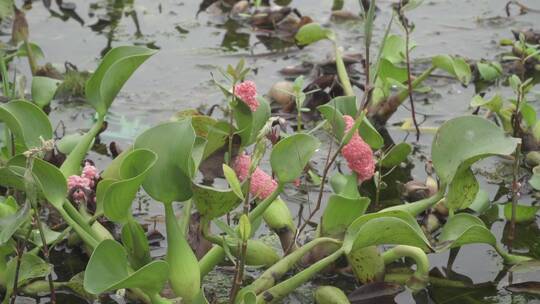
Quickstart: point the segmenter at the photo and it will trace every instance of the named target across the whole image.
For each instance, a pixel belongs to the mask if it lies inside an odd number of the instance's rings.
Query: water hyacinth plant
[[[31,97],[15,98],[6,68],[2,68],[3,91],[8,101],[0,103],[0,121],[3,131],[0,154],[0,289],[4,303],[12,303],[21,295],[47,294],[52,303],[61,303],[55,298],[58,289],[68,289],[91,302],[105,295],[124,296],[134,303],[210,303],[204,278],[223,265],[230,266],[228,304],[280,303],[298,288],[323,273],[348,274],[348,280],[363,287],[389,291],[390,287],[407,288],[415,295],[431,286],[466,288],[471,286],[452,277],[442,278],[431,273],[430,255],[447,252],[455,256],[464,245],[483,244],[492,247],[508,267],[528,267],[534,258],[504,248],[483,219],[490,203],[485,190],[481,189],[475,165],[486,158],[512,159],[512,200],[503,210],[512,223],[512,240],[516,224],[535,218],[538,207],[519,205],[522,154],[538,139],[539,125],[536,113],[527,98],[535,82],[521,74],[507,77],[516,97],[477,95],[470,104],[487,115],[464,115],[445,121],[435,132],[430,153],[431,176],[421,197],[390,206],[382,205],[378,196],[384,191],[383,178],[407,161],[414,148],[408,143],[391,144],[379,132],[397,109],[416,92],[425,90],[424,81],[436,70],[442,70],[465,85],[473,79],[470,66],[462,57],[441,55],[432,58],[427,68],[417,76],[412,75],[410,53],[414,47],[409,38],[414,27],[404,14],[418,5],[418,1],[401,1],[394,13],[406,36],[389,34],[392,18],[374,61],[369,60],[376,1],[369,1],[363,10],[365,42],[365,83],[360,96],[353,87],[336,34],[316,23],[304,24],[294,36],[299,46],[330,39],[334,47],[335,67],[343,94],[315,108],[321,120],[307,125],[298,114],[298,128],[290,128],[271,108],[270,103],[258,89],[244,60],[221,71],[221,79],[211,79],[227,101],[220,119],[194,111],[184,111],[142,132],[103,169],[87,158],[106,127],[110,107],[126,82],[156,51],[141,46],[120,46],[109,50],[85,85],[85,100],[95,111],[95,122],[86,133],[56,139],[50,119],[44,110],[54,97],[60,82],[43,76],[33,76]],[[134,212],[134,203],[142,192],[163,211],[167,244],[162,257],[154,254],[147,229]],[[56,278],[50,251],[59,244],[83,250],[88,259],[82,272],[66,282]],[[363,300],[358,294],[347,295],[336,285],[314,287],[315,303],[348,303]],[[307,215],[301,210],[296,223],[287,192],[304,187],[313,191]],[[58,213],[61,224],[56,226],[44,219],[43,213]],[[539,163],[528,183],[537,191],[539,187]],[[209,166],[221,182],[212,183],[202,175]],[[298,113],[304,110],[300,89],[296,88],[295,103]],[[277,240],[274,245],[263,241],[262,231],[269,231]],[[411,261],[397,273],[393,264],[405,260]],[[534,55],[528,54],[514,58],[524,64]],[[252,280],[246,278],[252,269],[259,270]],[[520,37],[520,49],[529,47]],[[328,135],[328,142],[322,141],[321,131]],[[64,154],[62,161],[52,156]],[[365,189],[375,187],[375,195]]]

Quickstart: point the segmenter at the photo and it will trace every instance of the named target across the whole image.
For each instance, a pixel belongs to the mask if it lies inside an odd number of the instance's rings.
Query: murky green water
[[[93,1],[77,0],[75,11],[61,11],[53,4],[53,11],[46,10],[41,2],[35,1],[27,14],[30,30],[30,39],[42,47],[47,61],[59,64],[72,63],[82,70],[94,68],[100,56],[111,47],[128,44],[144,45],[159,49],[159,53],[146,62],[129,81],[113,105],[109,121],[109,129],[103,136],[104,142],[115,141],[125,145],[141,131],[160,121],[167,120],[173,113],[190,108],[207,108],[214,104],[224,104],[221,94],[211,83],[211,73],[244,57],[255,72],[253,76],[261,92],[267,91],[273,83],[283,79],[279,69],[306,61],[319,62],[330,56],[331,46],[324,42],[299,50],[295,47],[288,47],[276,40],[271,40],[223,16],[203,11],[197,14],[201,2],[193,0],[175,1],[171,0]],[[411,36],[418,46],[412,54],[414,61],[438,54],[458,54],[475,60],[492,59],[507,50],[497,45],[499,40],[511,36],[511,29],[540,28],[540,14],[530,14],[505,18],[505,0],[430,0],[409,15],[417,27]],[[427,292],[414,297],[408,292],[398,295],[396,303],[540,303],[538,299],[523,295],[508,293],[503,287],[509,283],[540,279],[540,273],[517,275],[510,279],[503,269],[502,260],[486,245],[467,246],[460,251],[451,270],[446,269],[449,254],[430,255],[431,265],[451,277],[470,280],[476,284],[492,282],[492,284],[468,290],[453,290],[449,288],[429,288]],[[471,112],[468,105],[474,93],[473,85],[466,88],[444,77],[432,77],[428,83],[435,91],[416,98],[418,113],[426,114],[423,126],[437,126],[449,118]],[[334,29],[347,53],[363,52],[361,22],[333,23],[330,19],[331,1],[293,0],[292,5],[302,13]],[[409,178],[424,180],[425,174],[421,158],[428,155],[433,134],[423,134],[418,144],[412,136],[392,126],[410,115],[406,107],[401,107],[389,123],[389,132],[395,142],[406,140],[415,145],[415,160],[398,174]],[[90,124],[92,110],[80,102],[60,100],[53,102],[51,116],[55,122],[64,122],[68,133]],[[538,222],[519,227],[517,244],[519,251],[540,258],[540,230]],[[376,42],[391,15],[391,1],[380,0],[376,24]],[[210,286],[219,296],[221,288],[226,295],[228,282],[225,269],[209,279]],[[290,297],[290,303],[312,303],[311,289],[308,285]],[[308,197],[288,188],[286,197],[295,215],[300,202],[305,202]],[[67,260],[58,271],[58,276],[79,271],[85,266],[75,260]],[[322,278],[331,285],[336,280],[351,290],[353,284],[351,278]],[[496,172],[502,165],[498,162],[483,162],[482,169],[488,172]],[[482,187],[494,197],[501,186],[483,181]],[[493,224],[492,230],[499,238],[504,234],[505,222],[498,221]],[[147,217],[162,213],[159,204],[149,204]],[[108,161],[108,157],[93,153],[92,158],[102,165]],[[356,1],[348,1],[345,6],[354,11],[359,10]],[[532,7],[540,7],[540,2],[531,0],[522,2]],[[396,200],[395,192],[389,192],[383,199]],[[81,303],[67,296],[61,303]],[[524,196],[523,203],[533,203],[535,198]],[[19,303],[34,303],[29,299],[21,299]],[[496,202],[504,202],[508,199],[504,195]],[[159,248],[153,253],[160,256],[163,252]],[[324,158],[323,148],[316,157]],[[393,181],[387,181],[391,189],[395,187]],[[18,67],[26,68],[26,64],[22,63]],[[275,50],[268,45],[279,46]]]

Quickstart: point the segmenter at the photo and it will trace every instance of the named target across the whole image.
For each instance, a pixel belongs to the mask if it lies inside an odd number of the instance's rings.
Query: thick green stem
[[[470,288],[473,287],[469,284],[464,282],[434,277],[428,277],[429,284],[439,287],[450,288]],[[401,273],[389,273],[385,275],[384,281],[388,282],[401,284],[405,284],[412,279],[413,274]]]
[[[416,291],[423,289],[427,285],[429,274],[429,266],[430,268],[429,260],[427,256],[424,251],[417,247],[410,246],[404,245],[399,245],[381,254],[386,265],[394,261],[404,257],[412,258],[416,264],[416,270],[407,282],[410,288]]]
[[[251,284],[240,291],[239,295],[249,291],[253,292],[257,295],[270,288],[284,275],[293,267],[294,267],[299,260],[316,246],[321,244],[328,243],[339,244],[340,242],[334,238],[320,237],[322,238],[317,238],[306,244],[284,258],[269,268]],[[243,299],[240,295],[238,299]]]
[[[173,210],[172,202],[164,203],[165,210],[167,237],[167,259],[170,269],[169,280],[171,287],[176,295],[182,297],[184,303],[192,303],[194,299],[197,295],[200,289],[200,272],[197,260],[192,250],[183,235]]]
[[[27,56],[28,60],[32,75],[35,75],[37,71],[37,64],[32,50],[29,42],[28,39],[26,39],[24,40],[24,44],[27,54]]]
[[[81,139],[72,151],[67,157],[63,164],[61,165],[60,170],[66,178],[72,175],[76,175],[80,174],[81,168],[81,164],[86,154],[90,149],[93,142],[95,138],[101,129],[105,118],[104,115],[99,115],[98,119],[92,127]]]
[[[337,42],[333,41],[335,53],[336,67],[338,76],[343,89],[346,96],[354,96],[354,92],[344,63],[342,57],[341,51],[338,45],[337,46]]]
[[[530,260],[532,260],[532,258],[525,256],[523,256],[511,254],[505,251],[502,247],[498,244],[494,246],[494,248],[497,252],[503,258],[505,263],[508,264],[513,265],[522,262]]]
[[[267,209],[274,201],[283,190],[284,186],[282,183],[278,183],[277,188],[265,199],[254,208],[249,214],[249,219],[251,223],[252,223],[259,219],[264,213]]]
[[[201,274],[201,279],[203,278],[219,264],[224,261],[226,255],[224,250],[221,246],[215,245],[209,250],[199,262],[199,266]]]
[[[428,198],[417,201],[412,203],[395,206],[383,209],[380,212],[392,211],[397,210],[405,211],[414,216],[418,215],[429,208],[437,204],[443,197],[446,190],[446,185],[442,184],[441,185],[438,192],[434,195]]]
[[[284,297],[295,290],[298,287],[326,268],[343,255],[343,249],[340,248],[332,254],[320,260],[304,270],[290,278],[278,284],[257,296],[257,304],[272,303],[278,302]]]
[[[78,226],[82,229],[99,243],[102,239],[101,238],[96,231],[94,231],[87,221],[70,202],[66,199],[64,203],[60,209],[63,209],[65,216],[62,213],[62,215],[67,222],[66,216],[79,225]],[[77,233],[79,231],[75,230]]]
[[[2,90],[5,97],[11,97],[10,91],[9,88],[9,82],[7,68],[3,51],[0,54],[0,74],[2,77],[2,82],[3,86]]]
[[[412,89],[415,89],[427,79],[436,68],[432,66],[426,70],[412,81],[411,85]],[[397,95],[400,102],[400,104],[406,100],[409,95],[409,90],[408,88],[400,91]]]
[[[67,223],[81,238],[85,243],[93,249],[95,249],[99,243],[94,237],[71,218],[63,208],[58,208],[60,209],[57,209],[62,217]]]
[[[190,216],[191,218],[192,201],[191,200],[187,200],[189,201],[184,202],[184,207],[182,211],[182,215],[183,215],[182,219],[180,223],[180,227],[184,237],[187,235],[189,228]]]

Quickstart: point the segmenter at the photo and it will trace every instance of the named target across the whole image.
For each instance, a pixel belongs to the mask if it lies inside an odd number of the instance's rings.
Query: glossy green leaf
[[[408,157],[412,151],[412,146],[407,143],[403,142],[393,146],[384,156],[379,163],[382,167],[389,168],[400,165],[402,162],[406,162]]]
[[[154,199],[163,202],[169,203],[175,201],[185,201],[192,197],[191,184],[192,152],[195,141],[195,133],[188,118],[182,121],[163,123],[147,130],[137,137],[134,144],[134,149],[143,148],[153,151],[158,157],[156,163],[149,171],[143,185],[144,190]]]
[[[27,202],[13,214],[5,217],[0,218],[0,245],[2,245],[9,241],[13,235],[23,224],[29,220],[30,216],[30,206],[28,202]]]
[[[29,149],[35,147],[39,147],[42,145],[41,138],[47,140],[52,138],[52,127],[46,114],[36,105],[27,101],[21,100],[16,100],[0,105],[0,122],[4,122],[14,135],[19,142],[24,145],[25,149]]]
[[[507,136],[504,131],[491,122],[483,118],[476,116],[464,116],[449,120],[440,127],[433,141],[432,148],[432,157],[433,165],[438,175],[444,183],[448,183],[452,181],[459,169],[468,167],[478,160],[494,155],[508,155],[514,152],[516,146],[521,140]]]
[[[358,110],[359,105],[358,105],[356,96],[339,96],[334,98],[327,103],[327,105],[330,105],[336,109],[341,113],[344,115],[348,115],[352,117],[356,117]]]
[[[286,183],[291,182],[298,178],[313,155],[320,145],[320,141],[314,137],[310,135],[299,133],[283,139],[276,144],[273,149],[270,158],[272,168],[275,173],[278,180],[282,183]]]
[[[324,118],[332,127],[333,133],[337,139],[341,141],[344,135],[345,127],[345,123],[341,113],[334,107],[333,107],[328,104],[317,107],[317,110],[322,114]]]
[[[243,200],[244,198],[241,187],[240,181],[239,181],[237,176],[233,169],[225,164],[223,164],[223,171],[226,179],[232,191],[237,195],[239,199]]]
[[[452,248],[457,248],[467,244],[480,243],[488,244],[494,246],[496,245],[496,240],[493,234],[486,228],[484,223],[478,218],[473,215],[465,213],[459,213],[449,218],[445,225],[443,227],[440,235],[438,241],[440,245],[438,249],[440,251],[446,250]]]
[[[370,202],[369,198],[365,197],[353,199],[334,194],[329,197],[329,198],[325,209],[321,219],[320,232],[322,236],[336,237],[340,238],[345,232],[350,224],[359,217],[364,214],[368,207]]]
[[[474,200],[470,206],[468,206],[469,209],[474,211],[479,214],[481,214],[487,210],[488,210],[490,206],[490,202],[488,194],[485,190],[481,189],[480,188]]]
[[[403,62],[405,58],[406,44],[404,38],[398,35],[392,34],[386,38],[383,50],[382,51],[381,58],[385,59],[394,64],[398,63]]]
[[[540,206],[529,206],[518,204],[517,203],[516,208],[515,219],[516,223],[529,222],[534,221],[539,210],[540,210]],[[509,222],[512,218],[512,203],[508,203],[504,205],[504,215]]]
[[[372,149],[378,149],[384,146],[384,139],[376,129],[371,123],[368,118],[364,116],[364,118],[358,128],[358,132],[364,141],[369,144]]]
[[[204,217],[211,219],[218,218],[226,214],[238,206],[242,201],[235,192],[231,189],[226,190],[197,184],[193,184],[193,201],[195,204],[199,213]]]
[[[134,149],[124,158],[120,167],[120,175],[122,179],[108,185],[106,192],[103,198],[103,206],[105,215],[114,222],[126,223],[131,216],[131,206],[141,185],[144,181],[146,176],[157,160],[157,155],[152,151],[144,149]]]
[[[351,304],[344,292],[340,289],[336,287],[332,286],[321,286],[316,289],[314,295],[315,303],[320,304]]]
[[[132,218],[130,218],[127,222],[122,228],[121,235],[122,242],[128,255],[129,264],[136,270],[151,262],[151,258],[149,246],[147,238],[145,233],[141,225]]]
[[[406,245],[418,247],[426,251],[430,251],[431,247],[421,228],[413,217],[405,211],[394,210],[396,211],[390,211],[367,214],[362,216],[357,219],[348,227],[343,244],[343,249],[347,254],[353,250],[374,245],[390,244],[401,245]]]
[[[103,240],[97,247],[92,254],[86,268],[84,276],[84,287],[87,292],[94,294],[99,294],[107,291],[125,288],[139,288],[150,293],[157,293],[163,288],[168,276],[169,268],[166,262],[160,260],[151,262],[138,270],[134,272],[129,270],[128,265],[127,254],[122,246],[117,242],[113,240]]]
[[[502,68],[498,62],[489,63],[477,62],[476,65],[481,78],[483,80],[490,82],[495,80],[501,76],[502,74]]]
[[[470,168],[466,168],[466,169],[458,171],[454,178],[450,184],[448,190],[447,199],[446,197],[445,203],[448,208],[455,211],[456,210],[463,209],[469,207],[473,202],[479,190],[479,184]]]
[[[330,179],[330,183],[334,192],[339,195],[346,198],[351,199],[359,199],[360,195],[358,189],[358,181],[357,174],[353,173],[349,175],[344,175],[338,172],[336,172]]]
[[[255,112],[251,112],[250,108],[244,102],[238,102],[233,108],[233,113],[238,129],[236,133],[240,136],[242,144],[244,147],[254,143],[259,132],[268,120],[270,116],[270,104],[264,99],[259,97],[258,100],[260,105]]]
[[[334,35],[332,31],[328,29],[323,28],[320,24],[316,23],[309,23],[302,26],[295,35],[295,39],[299,45],[306,45],[325,39],[334,39]]]
[[[88,81],[85,88],[85,92],[87,100],[96,110],[101,116],[105,115],[116,96],[126,82],[140,65],[157,51],[146,48],[135,46],[120,46],[109,51],[104,57],[102,61],[96,70],[92,75]]]
[[[42,108],[50,103],[54,97],[57,89],[61,82],[60,80],[55,79],[47,77],[39,76],[34,76],[32,79],[31,94],[32,92],[32,99],[36,104]]]
[[[67,193],[67,183],[64,176],[57,167],[41,159],[36,158],[33,161],[32,173],[37,186],[45,198],[56,208],[61,208],[65,200]],[[8,166],[12,171],[16,172],[21,180],[22,180],[26,165],[26,158],[22,155],[18,155],[9,160]]]

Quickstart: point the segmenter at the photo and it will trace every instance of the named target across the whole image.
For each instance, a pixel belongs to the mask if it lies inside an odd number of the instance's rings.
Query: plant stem
[[[339,47],[338,46],[336,41],[333,41],[335,53],[336,66],[338,77],[343,88],[344,92],[346,96],[354,96],[354,92],[352,88],[348,74],[344,63],[342,57],[341,51]]]
[[[378,212],[383,212],[397,210],[401,210],[407,212],[413,216],[417,216],[425,210],[433,206],[439,202],[443,197],[446,191],[446,184],[441,184],[438,192],[434,195],[428,198],[417,201],[412,203],[406,204],[390,207],[383,209]]]
[[[315,247],[315,246],[326,243],[330,243],[339,244],[340,242],[336,239],[324,237],[320,237],[313,240],[299,248],[273,265],[269,268],[245,289],[253,292],[257,295],[262,292],[272,287],[276,282],[279,279],[289,271],[301,258]]]
[[[343,255],[343,249],[339,248],[337,251],[313,264],[299,273],[269,289],[261,294],[257,296],[257,302],[258,304],[279,302],[281,299],[314,276],[322,271],[336,260]]]
[[[3,50],[0,54],[0,74],[2,78],[3,88],[3,93],[5,97],[11,98],[11,96],[9,88],[9,84],[8,73],[5,60],[4,54]]]
[[[386,251],[382,255],[385,264],[388,264],[392,262],[401,258],[406,257],[414,259],[416,266],[416,270],[408,282],[413,282],[413,286],[422,287],[427,283],[429,275],[429,266],[430,268],[429,260],[427,256],[424,251],[417,247],[410,246],[404,245],[398,245],[391,249]]]
[[[192,205],[193,205],[191,200],[187,200],[189,201],[184,202],[184,206],[182,212],[183,217],[181,222],[180,223],[180,228],[185,238],[187,235],[189,230],[189,226],[191,214]]]
[[[36,221],[40,236],[42,244],[42,250],[44,258],[47,263],[51,264],[50,259],[50,254],[48,245],[46,240],[45,235],[41,221],[39,211],[35,203],[32,204],[34,211],[34,217]],[[55,288],[53,282],[52,273],[48,273],[48,280],[50,295],[49,294],[51,304],[56,304],[56,297]]]
[[[26,240],[30,237],[30,234],[32,230],[30,226],[25,237],[21,242],[21,240],[17,240],[17,256],[16,267],[13,284],[11,295],[11,304],[14,304],[17,297],[17,293],[19,276],[20,268],[21,266],[22,256],[24,253]],[[7,303],[8,297],[8,292],[6,292],[5,297],[5,303]]]
[[[26,37],[24,40],[24,44],[27,54],[27,56],[28,60],[32,75],[35,75],[37,71],[37,63],[36,63],[34,55],[28,40]]]
[[[99,115],[98,119],[92,127],[81,139],[72,151],[68,156],[64,163],[61,165],[60,170],[64,175],[67,178],[72,175],[76,175],[80,173],[81,169],[81,164],[88,151],[91,147],[92,143],[99,132],[105,119],[104,115]]]
[[[509,246],[509,251],[512,252],[512,246],[515,235],[516,218],[517,206],[520,194],[519,176],[519,172],[521,151],[521,143],[518,143],[516,149],[514,153],[513,174],[512,187],[512,207],[511,211],[510,232],[508,236]],[[520,108],[523,97],[523,92],[521,88],[519,88],[518,91],[516,103],[516,109],[512,117],[513,133],[513,137],[518,137],[520,132]]]
[[[406,58],[407,76],[408,94],[411,108],[411,112],[412,118],[416,131],[416,140],[418,141],[420,137],[420,131],[416,117],[415,107],[413,99],[413,89],[411,72],[409,44],[410,40],[409,28],[408,24],[403,24],[405,31],[405,52]]]
[[[236,271],[231,290],[230,295],[230,303],[234,304],[237,294],[241,285],[242,285],[245,266],[246,255],[247,251],[247,239],[243,236],[242,236],[240,256],[237,260],[235,270]],[[243,214],[249,217],[249,206],[250,188],[252,175],[251,171],[246,180],[247,187],[245,196],[243,204]]]
[[[211,271],[220,263],[225,259],[225,251],[221,246],[215,245],[199,260],[199,264],[201,275],[201,279],[203,278]]]

